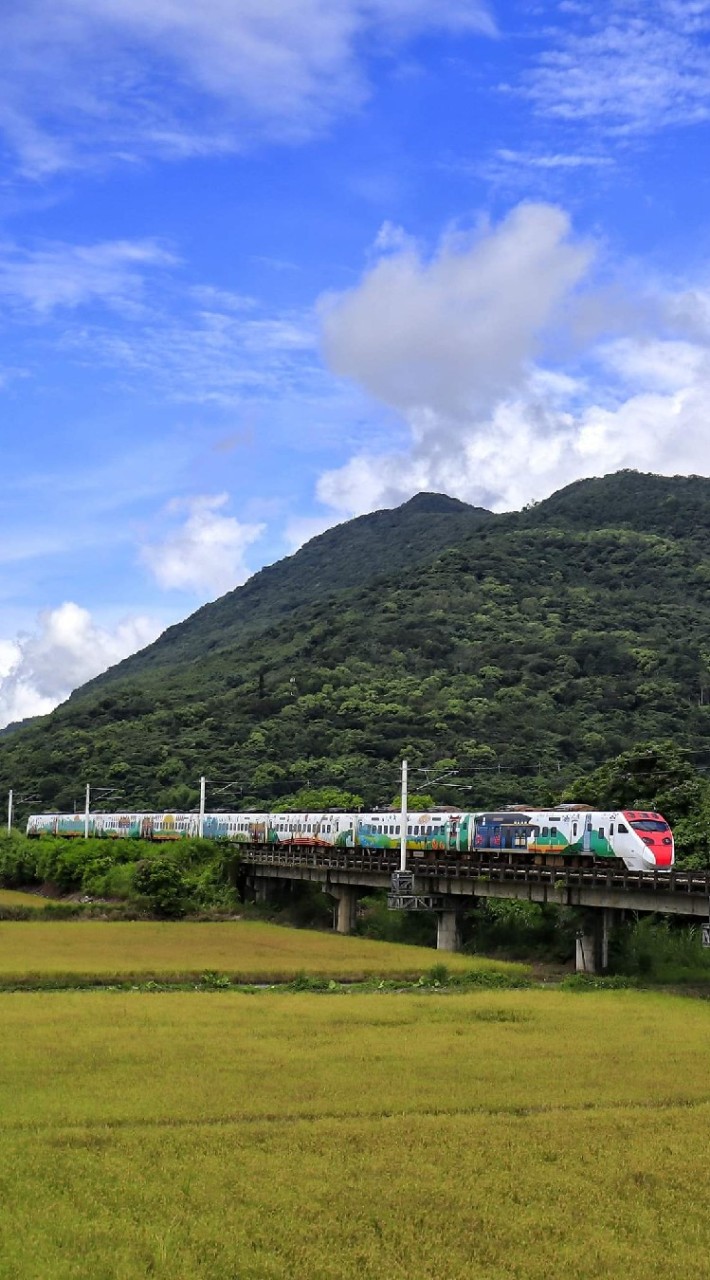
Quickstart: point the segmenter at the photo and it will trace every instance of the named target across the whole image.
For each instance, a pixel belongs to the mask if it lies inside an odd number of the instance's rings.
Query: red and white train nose
[[[636,837],[643,847],[641,853],[644,869],[652,871],[659,869],[667,870],[674,864],[674,844],[672,832],[669,825],[660,813],[648,811],[626,811],[624,815]]]

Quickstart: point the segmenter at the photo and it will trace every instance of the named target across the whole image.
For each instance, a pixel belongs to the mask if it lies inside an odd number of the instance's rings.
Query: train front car
[[[674,843],[672,830],[662,815],[652,811],[622,811],[617,815],[611,815],[610,841],[617,857],[621,858],[628,870],[669,872],[674,865]],[[614,828],[613,821],[614,817],[616,821]]]

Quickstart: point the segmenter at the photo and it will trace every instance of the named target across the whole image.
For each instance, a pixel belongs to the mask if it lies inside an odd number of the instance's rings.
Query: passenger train
[[[497,811],[462,812],[443,810],[407,814],[407,848],[414,858],[430,858],[444,853],[466,855],[469,860],[560,866],[617,865],[633,871],[670,871],[675,860],[672,830],[660,813],[639,810],[598,811],[580,806],[565,805],[543,810],[517,806]],[[400,849],[401,839],[401,813],[381,810],[368,813],[205,813],[202,820],[203,837],[251,844],[321,846],[345,849]],[[166,841],[199,836],[200,817],[194,813],[89,813],[88,835],[106,838],[130,837]],[[81,837],[85,834],[86,815],[42,814],[28,817],[27,835]]]

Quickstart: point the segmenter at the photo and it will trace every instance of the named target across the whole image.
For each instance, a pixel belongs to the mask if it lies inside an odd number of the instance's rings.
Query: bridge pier
[[[277,901],[282,883],[278,878],[269,876],[257,875],[253,877],[253,884],[254,902],[266,905],[273,904]]]
[[[328,884],[326,892],[335,899],[334,922],[334,928],[336,932],[345,935],[351,934],[355,928],[357,903],[357,892],[355,887],[347,885],[340,885]]]
[[[576,943],[575,968],[577,972],[592,974],[602,974],[608,971],[609,951],[609,936],[614,914],[613,909],[601,908],[594,911],[585,913],[582,926],[577,934]]]
[[[437,949],[442,951],[455,952],[459,950],[461,943],[460,932],[461,914],[459,909],[451,908],[437,912]]]

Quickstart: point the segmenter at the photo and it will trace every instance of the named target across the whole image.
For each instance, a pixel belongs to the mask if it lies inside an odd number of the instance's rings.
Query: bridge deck
[[[510,884],[605,889],[633,895],[640,893],[710,896],[710,873],[694,871],[636,872],[607,868],[601,865],[588,868],[541,866],[519,866],[498,861],[481,862],[445,854],[427,859],[409,858],[407,868],[421,881],[450,881],[453,892],[460,891],[462,881],[495,884]],[[272,868],[310,868],[390,877],[399,867],[399,855],[393,851],[358,849],[339,849],[299,845],[286,846],[250,845],[239,849],[244,862]]]

